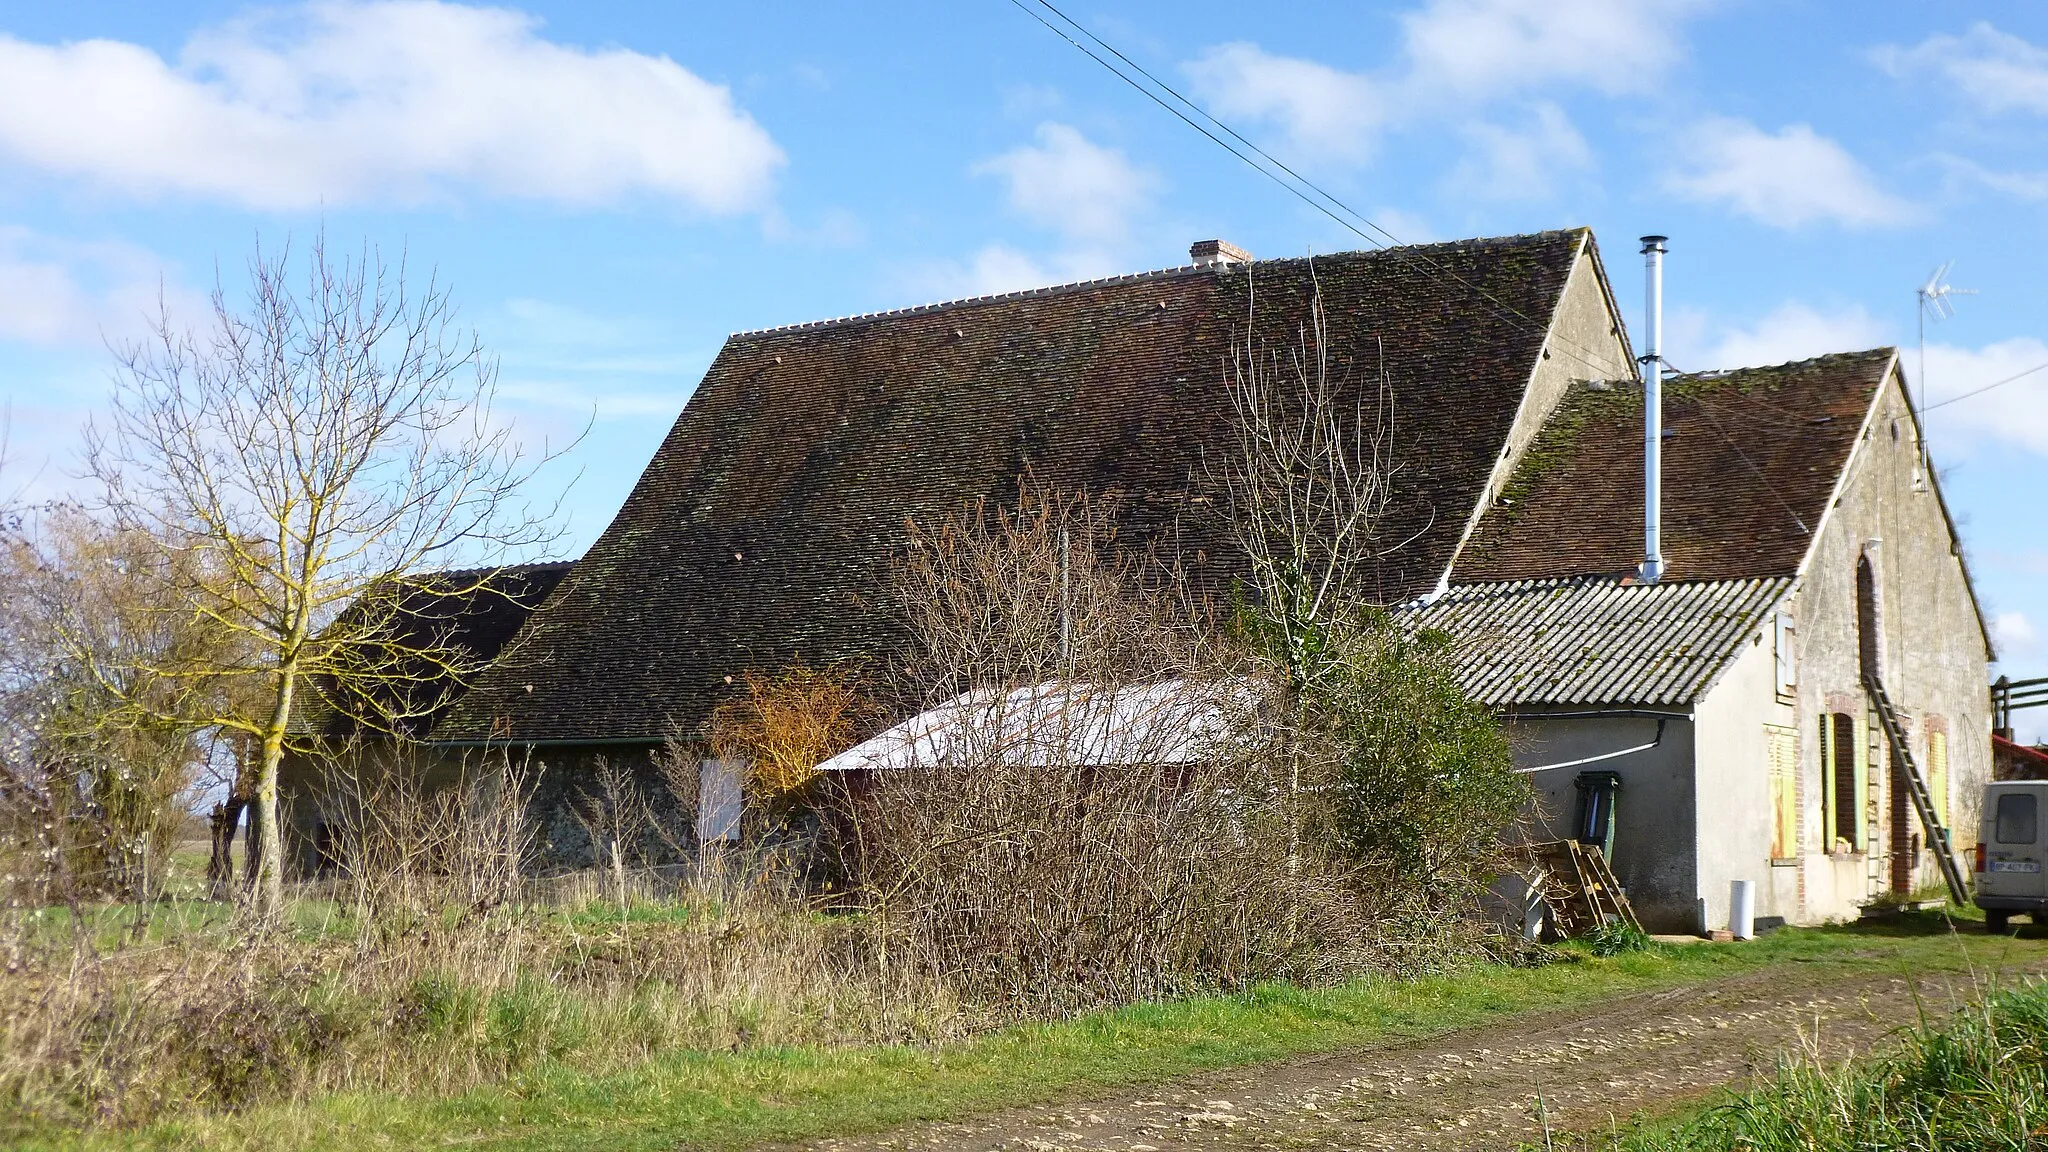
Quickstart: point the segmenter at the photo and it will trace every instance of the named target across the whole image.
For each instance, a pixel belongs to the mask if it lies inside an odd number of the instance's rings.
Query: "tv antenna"
[[[1919,428],[1921,467],[1924,473],[1927,467],[1926,432],[1920,414],[1925,411],[1928,386],[1925,333],[1930,316],[1937,323],[1953,317],[1955,313],[1952,297],[1976,295],[1976,290],[1955,288],[1947,282],[1947,276],[1955,261],[1950,260],[1937,267],[1916,291],[1918,319],[1919,405],[1915,408],[1909,391],[1908,402]]]

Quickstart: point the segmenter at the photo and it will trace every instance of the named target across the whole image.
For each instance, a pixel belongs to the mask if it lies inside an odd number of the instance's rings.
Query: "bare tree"
[[[1231,530],[1250,561],[1249,583],[1257,599],[1255,610],[1296,691],[1322,671],[1318,639],[1334,621],[1371,599],[1370,579],[1377,561],[1406,542],[1383,539],[1382,525],[1399,468],[1394,453],[1395,398],[1384,364],[1384,349],[1375,341],[1372,377],[1361,381],[1332,364],[1342,351],[1333,347],[1320,286],[1310,299],[1308,314],[1285,345],[1271,346],[1259,337],[1255,296],[1243,340],[1234,341],[1224,377],[1234,408],[1235,451],[1220,470]]]
[[[1251,622],[1260,651],[1284,670],[1291,710],[1271,748],[1287,770],[1290,864],[1317,840],[1364,866],[1385,892],[1437,897],[1486,868],[1502,835],[1529,796],[1526,781],[1516,776],[1494,716],[1465,695],[1443,636],[1416,635],[1378,603],[1374,584],[1380,562],[1412,541],[1388,536],[1385,517],[1398,475],[1394,394],[1379,341],[1372,348],[1372,374],[1362,379],[1337,365],[1357,361],[1351,350],[1335,348],[1319,284],[1291,341],[1276,350],[1259,341],[1256,306],[1224,372],[1235,411],[1236,452],[1222,472],[1233,533],[1250,560]]]
[[[699,849],[695,823],[702,786],[702,745],[682,725],[671,725],[661,747],[652,754],[651,763],[656,787],[649,807],[657,813],[653,823],[656,836],[674,860],[686,860]]]
[[[430,786],[423,771],[343,762],[327,777],[323,808],[331,820],[328,864],[339,883],[337,895],[353,904],[364,922],[409,929],[452,908],[481,914],[517,898],[536,827],[528,815],[537,775],[533,764],[496,751],[456,764],[452,779]]]
[[[488,594],[495,564],[556,539],[551,512],[536,513],[517,494],[548,453],[530,461],[494,411],[495,365],[472,332],[459,328],[450,295],[431,275],[418,289],[373,251],[337,260],[317,238],[302,262],[286,251],[252,257],[246,305],[216,288],[209,329],[193,335],[161,315],[150,340],[122,351],[111,417],[88,427],[88,462],[118,523],[144,530],[164,546],[202,554],[206,576],[179,586],[185,608],[246,639],[251,657],[202,670],[151,669],[165,676],[228,676],[260,686],[260,707],[205,717],[206,723],[247,734],[257,746],[252,817],[258,828],[252,890],[255,911],[269,915],[282,899],[282,848],[278,816],[278,765],[296,736],[308,689],[357,703],[373,700],[400,714],[358,719],[395,730],[414,696],[364,686],[390,676],[460,678],[474,670],[462,653],[384,613],[360,610],[335,629],[347,605],[401,594],[409,573],[458,560],[476,567],[440,594]],[[114,669],[100,669],[104,683],[118,684]]]
[[[914,958],[978,997],[1069,1008],[1195,986],[1236,986],[1275,977],[1316,977],[1349,969],[1370,945],[1368,893],[1329,858],[1313,854],[1303,868],[1286,867],[1286,809],[1272,772],[1264,687],[1245,670],[1170,569],[1117,547],[1114,501],[1027,490],[1015,509],[977,505],[918,532],[896,574],[896,599],[912,641],[901,662],[909,700],[924,700],[920,714],[881,735],[853,793],[856,875],[886,921],[901,928]]]
[[[654,824],[650,805],[629,763],[598,756],[587,781],[572,802],[571,815],[589,838],[595,865],[609,870],[617,903],[623,908],[628,904],[630,895],[627,877],[628,856],[639,857],[640,836]]]
[[[1049,680],[1107,680],[1138,672],[1155,676],[1209,651],[1206,608],[1187,599],[1188,584],[1169,558],[1122,548],[1118,532],[1119,500],[1112,495],[1065,494],[1026,482],[1014,507],[981,501],[931,525],[914,525],[909,547],[893,572],[895,603],[915,641],[898,676],[910,703],[934,703],[968,690],[998,685],[1017,686]]]
[[[0,719],[8,733],[0,752],[0,819],[16,832],[33,831],[46,848],[41,881],[86,893],[146,898],[154,894],[195,785],[202,779],[208,743],[197,719],[222,710],[227,682],[217,676],[160,674],[165,669],[197,673],[234,658],[241,638],[181,605],[168,590],[201,579],[202,554],[168,548],[139,530],[110,528],[75,506],[58,503],[0,528]]]

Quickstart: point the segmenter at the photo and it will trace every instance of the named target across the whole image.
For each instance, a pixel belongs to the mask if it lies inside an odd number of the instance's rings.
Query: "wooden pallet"
[[[1611,870],[1599,846],[1566,840],[1526,845],[1519,850],[1521,855],[1542,872],[1542,893],[1557,933],[1566,938],[1582,935],[1615,919],[1638,931],[1642,930],[1626,895]]]

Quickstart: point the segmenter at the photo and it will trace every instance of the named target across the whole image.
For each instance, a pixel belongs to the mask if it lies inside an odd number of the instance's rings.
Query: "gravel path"
[[[1543,1139],[1546,1119],[1553,1134],[1604,1132],[1636,1115],[1668,1112],[1718,1088],[1770,1073],[1780,1054],[1804,1048],[1834,1061],[1866,1050],[1918,1016],[1914,984],[1902,976],[1858,976],[1786,966],[1734,979],[1633,996],[1579,1009],[1532,1015],[1405,1045],[1342,1052],[1284,1065],[1267,1065],[1158,1085],[1139,1095],[1016,1109],[968,1120],[816,1144],[818,1152],[865,1152],[876,1149],[1059,1152],[1179,1152],[1214,1149],[1510,1149]],[[1918,1000],[1936,1012],[1970,996],[1969,986],[1953,976],[1918,978]]]

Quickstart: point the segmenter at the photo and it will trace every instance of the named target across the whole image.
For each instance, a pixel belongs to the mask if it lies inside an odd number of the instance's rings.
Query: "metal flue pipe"
[[[1656,234],[1640,238],[1646,266],[1646,352],[1639,360],[1643,367],[1645,424],[1644,554],[1638,577],[1646,583],[1655,583],[1663,577],[1665,565],[1661,544],[1661,496],[1662,380],[1664,364],[1661,354],[1662,328],[1662,262],[1667,238]]]

